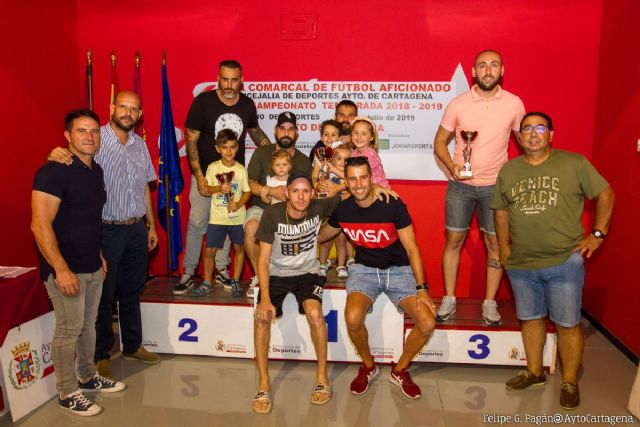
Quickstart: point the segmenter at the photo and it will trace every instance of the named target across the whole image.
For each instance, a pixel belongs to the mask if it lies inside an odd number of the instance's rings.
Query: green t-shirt
[[[508,209],[511,241],[511,254],[507,261],[508,268],[519,269],[540,269],[562,264],[569,258],[574,247],[584,234],[582,223],[582,216],[585,196],[590,199],[596,196],[608,187],[608,183],[582,155],[554,149],[543,163],[538,165],[530,165],[522,155],[506,163],[499,172],[492,209]]]
[[[257,148],[251,158],[247,169],[249,180],[253,180],[264,186],[268,175],[276,175],[271,167],[271,161],[272,155],[276,150],[277,144],[269,144]],[[292,170],[300,170],[311,174],[312,168],[309,158],[300,151],[296,149],[293,158]],[[252,204],[265,208],[270,205],[263,202],[260,197],[254,195],[252,199]]]

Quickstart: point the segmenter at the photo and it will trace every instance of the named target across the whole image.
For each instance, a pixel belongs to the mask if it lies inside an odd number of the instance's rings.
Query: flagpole
[[[93,111],[93,100],[92,77],[92,53],[91,49],[87,49],[87,57],[86,74],[88,86],[87,88],[88,92],[89,109]]]
[[[173,276],[172,253],[172,239],[173,241],[170,211],[171,206],[170,199],[170,184],[169,179],[168,168],[165,168],[165,173],[163,177],[166,204],[165,209],[165,215],[167,227],[167,264],[168,276],[171,277]],[[166,53],[163,49],[162,54],[162,66],[166,68]],[[168,159],[163,159],[164,162]]]
[[[111,73],[110,104],[114,104],[115,102],[115,97],[117,93],[116,83],[115,79],[117,78],[116,65],[116,59],[117,59],[115,51],[112,51],[110,55],[111,61]]]

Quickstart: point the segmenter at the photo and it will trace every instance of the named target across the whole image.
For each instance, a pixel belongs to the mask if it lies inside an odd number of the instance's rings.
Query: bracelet
[[[429,287],[427,283],[425,282],[421,284],[419,284],[416,286],[416,290],[418,291],[428,291],[429,289]]]

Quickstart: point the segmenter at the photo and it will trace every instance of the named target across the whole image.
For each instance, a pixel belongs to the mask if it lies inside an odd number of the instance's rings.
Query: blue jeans
[[[460,232],[468,231],[474,210],[477,210],[478,222],[479,226],[482,231],[495,236],[494,213],[491,207],[495,191],[495,185],[485,186],[475,186],[450,180],[448,183],[445,204],[445,226],[448,230]]]
[[[530,320],[544,318],[547,314],[554,323],[567,328],[575,326],[581,321],[581,310],[582,290],[584,282],[584,265],[582,256],[575,251],[564,264],[542,269],[525,270],[513,269],[506,269],[508,274],[515,297],[517,316],[519,320]]]
[[[77,274],[79,290],[75,296],[66,296],[61,294],[56,280],[51,274],[45,282],[46,289],[53,306],[56,324],[52,344],[52,349],[56,380],[56,387],[61,396],[66,396],[78,389],[78,383],[76,373],[76,356],[77,354],[78,376],[85,379],[95,374],[94,355],[96,339],[96,317],[101,295],[104,276],[102,268],[94,273],[87,273]]]

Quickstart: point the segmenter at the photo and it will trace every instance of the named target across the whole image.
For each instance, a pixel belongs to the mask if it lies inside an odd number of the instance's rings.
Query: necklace
[[[300,245],[302,237],[302,233],[301,232],[299,236],[297,242],[293,243],[293,255],[295,256],[299,254],[300,252]],[[288,227],[290,225],[289,221],[288,204],[289,204],[287,201],[286,206],[286,219]],[[305,213],[304,218],[302,222],[303,224],[306,220],[307,218],[307,212],[305,209]]]

